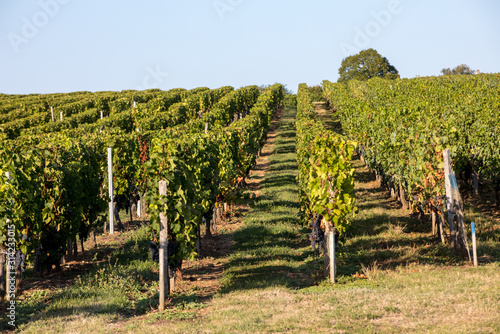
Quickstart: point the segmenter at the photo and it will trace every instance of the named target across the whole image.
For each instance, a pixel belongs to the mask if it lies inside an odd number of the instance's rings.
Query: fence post
[[[336,270],[335,265],[335,228],[328,222],[326,222],[324,245],[324,273],[325,277],[328,277],[331,283],[335,283]]]
[[[114,234],[114,223],[113,192],[113,184],[112,163],[112,149],[110,146],[108,149],[108,184],[110,201],[108,205],[109,205],[109,220],[110,234]]]
[[[50,107],[51,111],[51,117],[53,123],[54,121],[54,115],[53,106]]]
[[[330,281],[331,283],[335,283],[336,275],[336,270],[335,255],[336,257],[335,250],[335,227],[330,228],[329,237],[329,249],[330,265]]]
[[[2,244],[0,247],[0,302],[3,302],[4,298],[9,294],[7,292],[8,282],[5,275],[5,272],[7,260],[7,250]]]
[[[448,216],[448,221],[450,229],[451,240],[450,240],[452,247],[456,249],[457,245],[457,234],[454,222],[454,218],[456,214],[454,211],[454,202],[452,188],[450,180],[450,175],[452,174],[450,154],[449,149],[445,149],[443,152],[443,156],[445,176],[446,203],[446,207]]]
[[[479,195],[479,176],[478,172],[473,169],[472,174],[473,183],[474,193],[475,195]]]
[[[475,224],[476,223],[472,222],[471,225],[472,240],[473,256],[473,263],[476,268],[478,265],[477,256],[476,243]]]
[[[472,261],[468,245],[467,236],[465,229],[463,209],[463,204],[458,187],[456,176],[451,167],[449,155],[449,150],[445,149],[443,152],[443,159],[445,163],[445,182],[449,182],[449,190],[447,187],[447,208],[451,207],[453,214],[450,220],[450,215],[448,218],[450,226],[451,238],[452,245],[454,245],[455,250],[458,251],[458,247],[459,245],[464,256],[466,253],[470,260]],[[458,217],[456,226],[453,221],[454,216]],[[448,204],[448,200],[450,200],[450,204]]]
[[[137,215],[140,219],[141,217],[141,200],[140,198],[137,202]]]
[[[5,299],[10,302],[10,297],[11,287],[10,283],[11,271],[11,260],[14,260],[14,258],[10,258],[8,250],[6,248],[5,257],[5,261],[2,265],[6,265],[5,277],[2,278],[5,278],[5,294],[6,292]],[[5,171],[5,175],[8,180],[10,179],[10,173]],[[6,224],[9,225],[10,221],[10,219],[6,219]],[[2,257],[5,254],[1,254]]]
[[[164,311],[165,303],[165,297],[169,294],[170,290],[169,284],[168,263],[168,219],[163,213],[163,208],[161,208],[160,217],[160,224],[159,257],[159,280],[160,278],[159,286],[160,290],[159,303],[159,311],[162,312]],[[167,186],[166,181],[159,181],[159,191],[160,195],[166,196],[167,192]]]
[[[196,243],[196,248],[197,256],[199,256],[201,247],[201,222],[198,222],[198,227]],[[202,218],[202,222],[204,222],[204,218]]]
[[[103,112],[101,109],[100,114],[100,118],[102,121],[103,117]],[[100,133],[102,133],[102,125],[99,130]]]
[[[435,235],[436,235],[437,231],[436,225],[437,227],[436,220],[436,211],[435,213],[434,208],[431,208],[431,213],[432,229],[432,234]]]
[[[10,294],[12,290],[11,289],[10,278],[12,274],[11,271],[12,267],[11,266],[12,261],[14,261],[14,259],[7,250],[6,257],[6,298],[4,298],[8,301],[10,301]]]

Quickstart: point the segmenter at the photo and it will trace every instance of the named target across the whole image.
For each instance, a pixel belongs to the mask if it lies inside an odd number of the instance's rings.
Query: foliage
[[[273,111],[282,103],[283,95],[282,85],[273,85],[258,97],[257,104],[254,102],[256,86],[241,89],[229,94],[218,103],[209,114],[217,110],[214,119],[221,121],[209,133],[199,132],[183,133],[172,136],[170,131],[161,132],[152,140],[149,160],[144,164],[146,177],[143,188],[148,190],[148,210],[153,229],[159,231],[160,226],[159,215],[163,212],[168,219],[170,239],[178,243],[179,249],[172,260],[178,264],[181,260],[195,255],[195,244],[197,233],[203,214],[207,212],[219,196],[228,194],[234,187],[238,176],[245,175],[254,163],[257,150],[263,142]],[[256,105],[249,111],[249,115],[225,128],[221,128],[227,119],[224,115],[232,115],[234,111],[243,110],[254,103]],[[167,181],[167,197],[158,195],[158,184],[161,179]]]
[[[441,74],[444,75],[471,75],[475,73],[475,71],[465,64],[461,64],[452,69],[448,68],[444,68],[441,70]]]
[[[377,170],[387,182],[404,187],[415,204],[425,205],[431,198],[441,198],[445,195],[442,150],[449,147],[454,165],[454,169],[457,174],[470,168],[482,173],[483,177],[495,180],[499,179],[500,161],[499,141],[500,123],[498,116],[500,105],[498,90],[500,80],[498,74],[490,75],[460,76],[445,76],[392,81],[373,79],[367,82],[352,81],[345,85],[324,82],[325,93],[332,106],[338,111],[344,130],[350,138],[359,142],[365,159],[371,168]]]
[[[297,95],[295,94],[286,94],[284,98],[284,102],[285,106],[289,106],[296,107],[297,105]]]
[[[41,248],[41,265],[50,269],[52,264],[58,264],[66,248],[66,240],[73,239],[78,233],[83,240],[98,221],[99,214],[107,207],[104,197],[100,196],[102,180],[101,173],[102,143],[94,137],[88,137],[79,142],[73,142],[62,138],[57,142],[46,144],[39,144],[25,137],[24,146],[9,146],[0,152],[0,186],[2,190],[0,197],[0,234],[6,236],[9,225],[15,225],[15,238],[18,249],[28,255],[28,261],[33,261],[35,248]],[[5,172],[10,172],[10,179],[6,178]]]
[[[309,92],[305,84],[300,84],[298,94],[297,121],[297,158],[299,166],[298,183],[302,210],[309,219],[316,213],[323,215],[326,221],[331,222],[340,233],[344,233],[350,225],[351,219],[356,209],[354,195],[354,170],[351,165],[350,161],[356,144],[333,132],[326,129],[322,123],[315,119],[314,109]]]
[[[215,201],[218,195],[223,195],[234,187],[236,178],[245,174],[254,162],[257,149],[263,142],[272,113],[282,103],[283,91],[282,85],[274,85],[260,96],[256,86],[245,87],[236,91],[228,86],[213,90],[199,88],[192,90],[176,89],[166,92],[157,90],[124,92],[120,94],[110,92],[58,94],[32,97],[14,96],[11,101],[23,101],[19,106],[14,102],[1,108],[7,114],[24,112],[25,118],[18,123],[8,122],[2,125],[2,149],[0,153],[0,230],[4,243],[10,226],[15,225],[15,239],[17,247],[28,255],[28,262],[34,262],[36,249],[41,250],[42,265],[48,268],[59,262],[66,249],[66,241],[74,238],[78,233],[83,240],[106,212],[107,193],[107,147],[113,148],[113,194],[127,198],[139,187],[142,193],[148,192],[151,200],[149,208],[154,228],[165,199],[156,195],[159,177],[169,180],[169,217],[171,224],[171,237],[179,244],[177,256],[178,261],[191,255],[200,218]],[[48,100],[59,108],[64,108],[56,99],[68,101],[64,121],[51,122]],[[236,112],[247,116],[225,128]],[[204,121],[198,118],[202,115],[213,129],[208,135],[203,132]],[[80,97],[92,99],[78,102]],[[100,120],[101,109],[106,117]],[[11,179],[7,179],[5,172],[10,172]]]
[[[399,74],[396,68],[390,64],[387,58],[383,57],[374,49],[368,49],[362,51],[356,55],[350,56],[343,59],[341,66],[339,69],[339,77],[338,82],[346,82],[353,79],[363,81],[365,81],[371,78],[378,77],[388,79],[395,79],[399,78]]]
[[[313,102],[317,102],[324,101],[325,99],[323,94],[323,90],[321,86],[319,85],[315,85],[317,86],[309,86],[308,88],[310,96]]]

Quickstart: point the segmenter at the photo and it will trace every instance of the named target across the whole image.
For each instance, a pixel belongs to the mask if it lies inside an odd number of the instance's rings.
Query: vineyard
[[[61,265],[84,252],[84,243],[106,236],[116,228],[119,235],[132,236],[108,255],[107,263],[95,263],[88,276],[78,274],[68,291],[46,297],[30,290],[24,306],[24,329],[29,332],[48,331],[52,320],[34,315],[51,303],[92,303],[112,297],[95,297],[90,288],[115,290],[120,306],[106,306],[122,320],[146,314],[139,324],[124,324],[124,333],[161,320],[167,329],[173,322],[174,332],[249,331],[229,318],[254,323],[255,333],[272,328],[277,331],[308,332],[322,330],[294,313],[290,305],[316,309],[313,318],[324,320],[338,331],[393,330],[394,317],[403,317],[414,324],[413,331],[425,330],[430,325],[415,320],[421,311],[398,301],[416,295],[414,291],[391,295],[413,279],[423,286],[434,284],[429,272],[457,276],[450,268],[458,266],[469,289],[475,279],[482,284],[473,292],[475,305],[481,308],[485,333],[499,328],[497,292],[486,298],[483,291],[498,291],[498,223],[500,200],[500,78],[496,73],[394,80],[376,79],[343,83],[322,82],[324,105],[318,101],[318,88],[300,84],[296,94],[287,94],[280,83],[261,89],[257,86],[135,91],[56,94],[0,95],[0,281],[0,299],[9,299],[8,277],[15,271],[15,296],[22,295],[22,275],[41,278],[61,271]],[[187,292],[182,275],[198,281],[192,270],[193,263],[215,256],[215,264],[223,263],[219,295],[205,295],[203,302],[196,297],[198,286]],[[166,314],[158,303],[158,269],[153,256],[146,262],[146,245],[168,251],[168,274],[173,279]],[[480,265],[476,273],[471,266],[470,232],[472,219],[476,219],[481,243],[478,249]],[[146,224],[128,232],[121,222],[125,212]],[[270,308],[275,297],[287,307],[286,321],[264,315],[285,312]],[[449,184],[459,194],[459,205],[450,207]],[[222,236],[231,239],[227,254],[219,255]],[[9,254],[13,250],[26,259],[11,266]],[[29,328],[30,319],[45,319],[41,328]],[[446,174],[446,148],[450,155],[452,177]],[[381,309],[366,290],[391,297],[379,297]],[[414,304],[439,308],[425,297]],[[446,333],[454,328],[444,321],[439,326]],[[490,211],[476,208],[486,198]],[[316,295],[327,298],[317,305],[310,298]],[[330,127],[328,120],[339,122],[341,129]],[[374,303],[358,305],[355,300],[367,299]],[[454,284],[442,289],[464,290]],[[235,221],[237,228],[223,232]],[[74,321],[73,331],[83,331]],[[472,330],[460,321],[461,330]],[[200,248],[214,244],[212,251]],[[97,320],[97,329],[107,325]],[[162,246],[165,234],[169,244]],[[249,319],[239,313],[250,312]],[[77,309],[69,304],[63,309]],[[329,318],[343,319],[343,324]]]
[[[449,149],[454,172],[462,177],[465,184],[471,184],[475,193],[479,192],[479,179],[492,185],[494,189],[497,207],[500,206],[500,120],[498,113],[500,102],[498,86],[500,78],[495,74],[470,77],[458,76],[392,81],[374,79],[366,83],[351,81],[345,86],[324,81],[325,93],[329,102],[337,112],[347,136],[360,144],[361,155],[369,167],[376,172],[378,177],[400,200],[403,206],[424,213],[429,211],[444,222],[444,212],[458,211],[449,206],[445,210],[446,200],[445,163],[442,150]],[[456,223],[448,213],[451,239],[453,244],[460,243],[467,249],[465,233],[457,233]],[[438,228],[444,242],[446,232]],[[464,231],[466,226],[457,226]]]
[[[230,201],[239,179],[246,174],[255,162],[258,149],[262,145],[273,111],[279,107],[283,97],[282,87],[276,84],[261,94],[255,85],[235,90],[230,86],[212,90],[200,88],[189,91],[178,88],[167,92],[124,93],[120,94],[107,93],[14,97],[6,101],[2,109],[5,115],[1,130],[4,136],[0,159],[2,167],[1,231],[5,243],[9,226],[15,225],[16,246],[34,266],[34,272],[50,271],[53,265],[58,266],[64,254],[72,256],[77,234],[81,241],[86,240],[99,223],[105,223],[106,203],[114,200],[126,202],[138,192],[146,205],[152,229],[159,235],[159,215],[164,212],[169,221],[170,240],[176,247],[171,262],[178,265],[184,259],[195,256],[195,245],[203,215],[210,221],[213,210],[223,201]],[[113,196],[105,196],[109,193],[106,169],[106,147],[113,148]],[[158,192],[159,180],[167,180],[167,197],[161,197]],[[59,121],[52,121],[54,112],[60,116]]]
[[[365,83],[352,81],[346,86],[324,82],[325,94],[331,104],[338,113],[347,135],[361,145],[364,158],[372,169],[376,169],[380,176],[393,187],[401,185],[403,190],[412,203],[424,205],[432,198],[442,198],[444,194],[442,149],[449,147],[456,174],[465,173],[466,181],[478,175],[494,184],[497,202],[500,206],[500,144],[499,140],[500,129],[498,84],[500,80],[499,75],[479,75],[471,78],[466,76],[457,76],[434,78],[421,78],[397,81],[375,80]]]

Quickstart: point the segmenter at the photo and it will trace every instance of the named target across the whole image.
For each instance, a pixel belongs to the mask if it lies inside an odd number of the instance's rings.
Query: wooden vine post
[[[140,219],[141,217],[141,200],[139,196],[139,200],[137,202],[137,215]]]
[[[470,261],[471,259],[465,229],[463,210],[463,204],[458,187],[458,185],[455,174],[451,168],[451,164],[450,153],[448,149],[443,150],[443,156],[445,172],[446,202],[447,202],[448,220],[450,228],[451,238],[450,242],[456,251],[459,251],[458,246],[460,245],[463,253],[467,253]],[[455,226],[454,220],[455,216],[457,219],[457,223]]]
[[[160,213],[160,224],[159,257],[159,286],[160,290],[159,303],[159,311],[162,312],[164,311],[166,296],[170,291],[169,283],[168,262],[168,218],[163,214],[163,207]],[[166,181],[159,181],[159,192],[161,196],[166,196],[167,192],[167,186]]]
[[[2,288],[4,284],[6,289],[2,289],[5,291],[5,299],[10,302],[10,290],[11,292],[10,285],[11,269],[10,260],[14,260],[9,258],[9,254],[5,248],[5,254],[3,253],[4,249],[2,247],[2,254],[0,254],[4,260],[0,262],[6,269],[4,274],[3,269],[2,267],[2,274],[6,275],[2,277]],[[6,171],[5,175],[8,180],[10,179],[10,173]],[[6,225],[10,225],[10,219],[6,219]]]
[[[56,121],[54,119],[54,113],[53,106],[50,107],[51,111],[51,118],[52,122]]]
[[[109,224],[110,234],[114,234],[114,224],[113,217],[114,219],[113,200],[113,183],[112,162],[112,148],[108,147],[108,184],[110,201],[108,205],[109,205]]]
[[[331,283],[335,283],[336,281],[336,263],[335,240],[335,227],[328,223],[329,227],[327,235],[327,243],[328,263],[328,275]]]
[[[476,268],[478,265],[477,255],[476,242],[475,223],[473,222],[472,221],[471,226],[472,241],[473,255],[473,263]]]
[[[6,295],[8,295],[7,291],[7,287],[9,286],[5,273],[7,258],[7,249],[2,245],[0,245],[0,302],[4,302],[3,301]]]
[[[324,247],[324,276],[329,278],[330,283],[335,283],[336,272],[335,257],[336,256],[335,251],[335,227],[329,222],[325,221]]]
[[[324,259],[325,277],[329,277],[329,281],[332,283],[336,283],[336,269],[335,236],[335,226],[330,222],[325,220],[325,236]],[[332,183],[330,181],[322,182],[323,188],[327,182],[328,184],[328,194],[330,203],[334,203],[335,193],[336,193],[333,189]]]
[[[456,249],[457,245],[457,235],[454,222],[454,217],[455,217],[453,196],[451,184],[450,180],[450,176],[453,172],[451,168],[451,162],[449,149],[445,149],[443,152],[443,156],[445,176],[446,203],[446,207],[448,215],[448,221],[450,229],[450,235],[451,233],[450,242],[452,247]]]
[[[100,114],[100,118],[102,121],[103,117],[103,112],[101,109]],[[102,133],[102,125],[99,130],[100,133]]]
[[[473,168],[472,171],[472,175],[473,183],[474,193],[475,195],[479,195],[479,175],[477,171]]]

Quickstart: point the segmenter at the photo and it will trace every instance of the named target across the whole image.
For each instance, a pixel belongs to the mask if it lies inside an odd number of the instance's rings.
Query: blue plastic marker
[[[458,185],[456,177],[454,174],[451,174],[449,175],[450,183],[451,186],[453,190],[454,189],[458,188]]]

